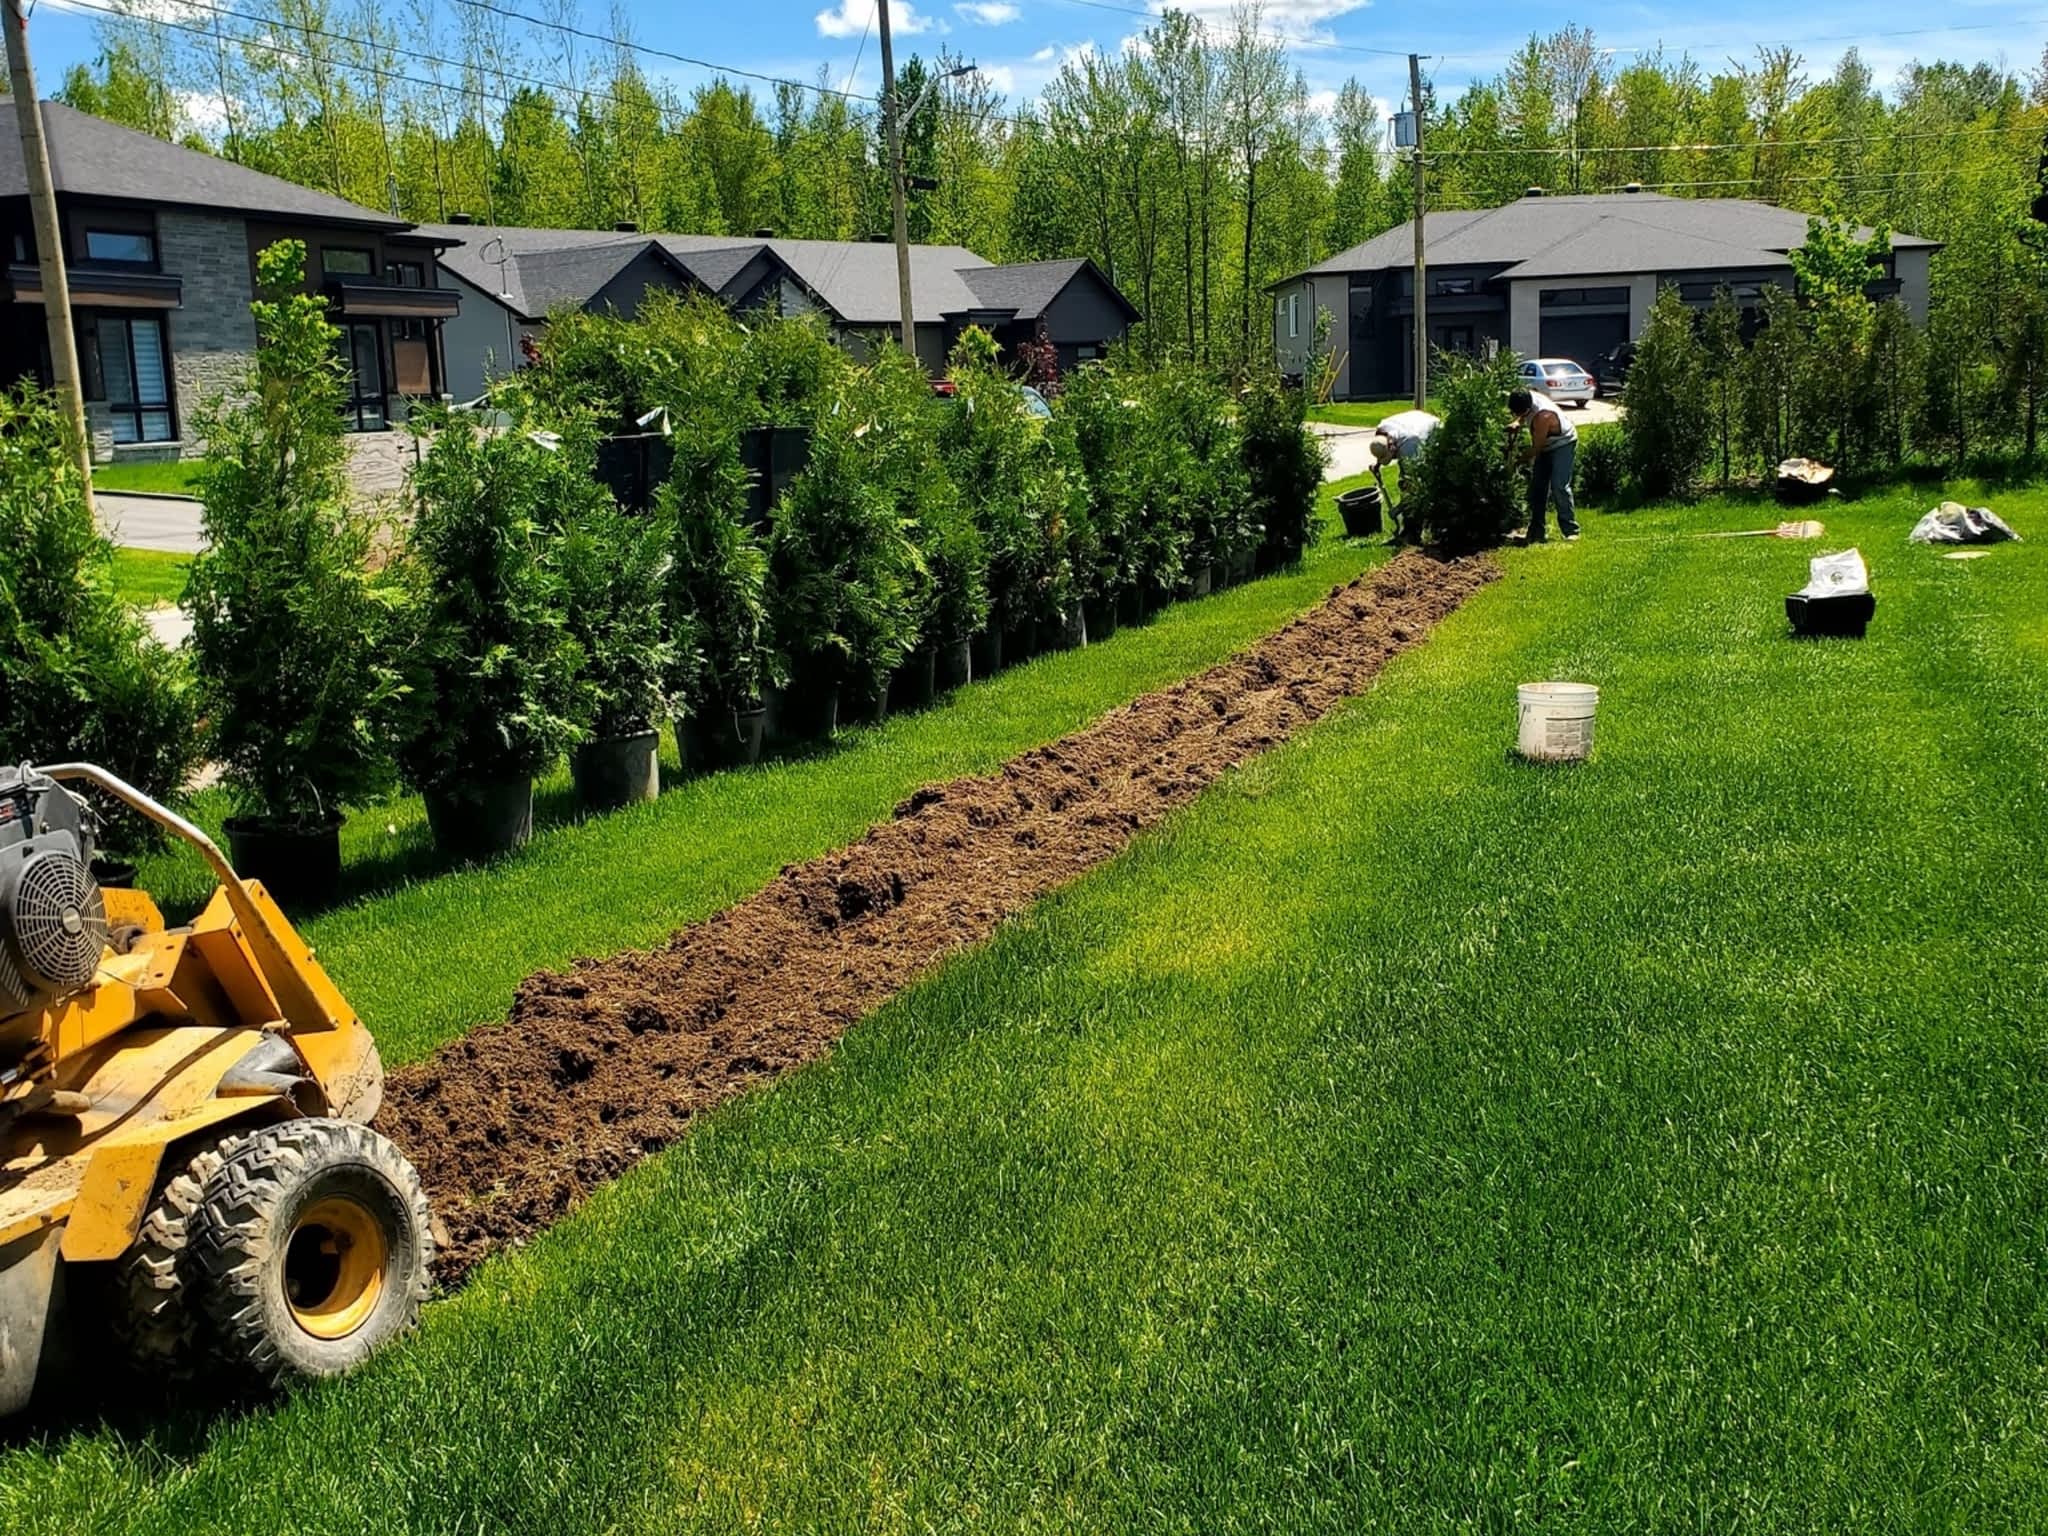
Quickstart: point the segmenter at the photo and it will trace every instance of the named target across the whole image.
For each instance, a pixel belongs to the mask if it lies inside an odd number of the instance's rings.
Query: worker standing
[[[1509,433],[1511,452],[1525,428],[1527,439],[1520,445],[1519,456],[1528,469],[1529,522],[1518,542],[1544,543],[1547,511],[1553,502],[1557,508],[1559,532],[1568,543],[1579,537],[1572,488],[1576,451],[1576,430],[1548,396],[1519,387],[1508,396],[1508,406],[1514,421]]]

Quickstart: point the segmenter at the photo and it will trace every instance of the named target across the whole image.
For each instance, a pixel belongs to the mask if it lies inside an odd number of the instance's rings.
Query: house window
[[[1475,290],[1475,279],[1468,277],[1440,278],[1434,282],[1433,291],[1438,296],[1464,296],[1473,294]]]
[[[31,253],[29,242],[25,234],[17,232],[12,239],[13,261],[17,263],[26,263],[34,259]]]
[[[1629,289],[1619,286],[1544,290],[1539,297],[1540,307],[1620,306],[1629,303]]]
[[[174,436],[170,399],[168,349],[162,319],[153,316],[140,318],[102,315],[95,322],[99,381],[111,414],[114,441],[118,444],[171,441]]]
[[[322,271],[326,277],[369,276],[374,275],[374,257],[370,250],[357,248],[327,248],[322,251]]]
[[[392,286],[423,289],[426,285],[424,264],[418,262],[392,261],[387,263],[386,272],[388,281]]]
[[[89,229],[85,233],[86,258],[90,261],[138,265],[154,265],[157,259],[154,235],[142,231]]]
[[[1299,296],[1295,294],[1290,294],[1287,299],[1287,334],[1290,339],[1298,338],[1299,333],[1298,318],[1298,306]]]

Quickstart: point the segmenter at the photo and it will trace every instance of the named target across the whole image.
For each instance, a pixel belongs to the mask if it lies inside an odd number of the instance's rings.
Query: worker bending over
[[[1390,462],[1410,466],[1441,422],[1437,416],[1422,409],[1412,409],[1389,416],[1378,424],[1368,445],[1372,475],[1390,512],[1398,505],[1385,481],[1383,471]]]
[[[1559,531],[1567,542],[1579,538],[1572,489],[1577,431],[1548,397],[1519,387],[1508,395],[1508,406],[1513,419],[1509,434],[1509,448],[1528,468],[1528,524],[1519,541],[1531,543],[1544,542],[1547,509],[1554,502],[1557,510]],[[1519,439],[1526,428],[1526,443]]]

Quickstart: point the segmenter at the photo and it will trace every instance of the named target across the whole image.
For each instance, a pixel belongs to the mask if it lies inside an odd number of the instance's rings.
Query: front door
[[[380,329],[377,325],[357,323],[347,326],[344,335],[349,364],[351,395],[348,408],[356,431],[380,430],[387,425],[385,402],[386,391],[382,363]]]

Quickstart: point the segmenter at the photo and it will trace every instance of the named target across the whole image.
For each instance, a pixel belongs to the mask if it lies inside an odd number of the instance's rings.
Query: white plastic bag
[[[1954,501],[1945,501],[1922,517],[1909,535],[1909,541],[1930,544],[1987,544],[2019,539],[2019,534],[1988,508],[1968,507]]]
[[[1811,598],[1823,598],[1867,593],[1869,589],[1868,571],[1860,551],[1854,548],[1844,552],[1814,557],[1810,562],[1810,581],[1798,595]]]

